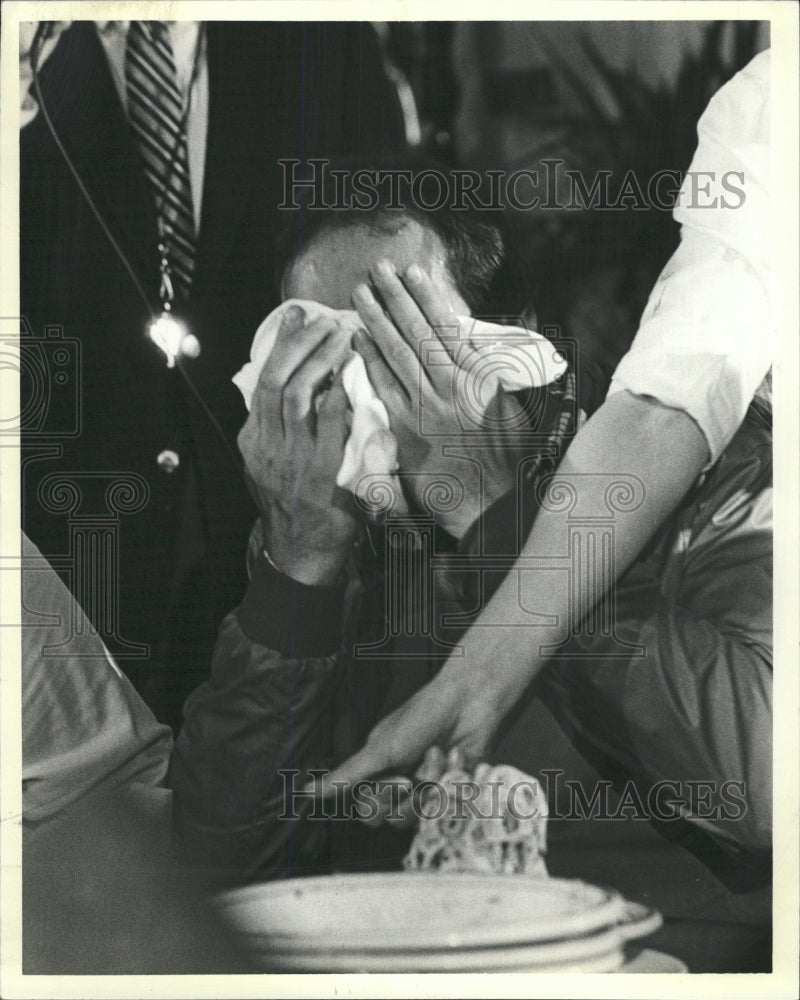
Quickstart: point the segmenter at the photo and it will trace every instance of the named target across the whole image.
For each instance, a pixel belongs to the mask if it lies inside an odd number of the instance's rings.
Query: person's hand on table
[[[486,426],[510,428],[507,433],[489,434],[465,429],[463,417],[469,410],[468,400],[461,400],[462,415],[457,412],[458,370],[467,367],[475,350],[466,338],[459,336],[458,319],[429,276],[415,264],[405,270],[401,281],[390,262],[380,261],[371,270],[371,277],[386,309],[382,308],[366,284],[359,285],[352,298],[368,333],[358,332],[353,344],[363,358],[373,387],[388,410],[391,429],[397,440],[401,480],[424,509],[423,497],[437,481],[447,485],[455,481],[464,491],[460,502],[443,505],[433,513],[439,525],[459,540],[489,506],[515,486],[518,465],[523,453],[512,446],[514,430],[524,423],[522,408],[514,396],[499,390],[486,412]],[[425,355],[435,350],[436,362],[425,367]],[[443,454],[442,443],[465,456]],[[435,427],[435,437],[428,436]]]
[[[349,785],[383,774],[396,775],[411,775],[432,747],[445,748],[448,753],[458,752],[462,761],[470,765],[486,760],[491,743],[502,721],[527,686],[529,673],[471,667],[452,657],[431,681],[373,728],[364,747],[323,778],[321,792],[323,796],[333,795],[337,783]]]
[[[438,783],[447,771],[465,766],[464,754],[460,748],[454,747],[446,755],[439,746],[432,746],[426,752],[422,762],[415,772],[412,778],[400,775],[384,778],[374,782],[374,800],[376,808],[358,817],[366,826],[375,827],[386,825],[396,828],[407,828],[414,825],[421,818],[416,810],[418,800],[415,801],[415,788],[430,783]]]
[[[305,313],[295,306],[285,314],[272,353],[263,368],[252,401],[250,416],[239,434],[238,443],[261,516],[265,546],[274,565],[281,572],[307,585],[332,585],[344,567],[359,528],[351,495],[336,485],[336,475],[341,464],[348,430],[348,404],[340,374],[347,347],[337,335],[336,318],[323,318],[304,327]]]

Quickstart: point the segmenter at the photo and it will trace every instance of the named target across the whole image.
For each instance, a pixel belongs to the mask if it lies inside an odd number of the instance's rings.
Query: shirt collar
[[[106,21],[95,21],[98,31],[102,34],[106,34],[117,31],[127,33],[131,21],[104,20]]]
[[[100,34],[106,34],[114,32],[121,32],[126,35],[131,22],[128,20],[97,20],[95,23]],[[200,24],[199,22],[181,22],[188,25]]]

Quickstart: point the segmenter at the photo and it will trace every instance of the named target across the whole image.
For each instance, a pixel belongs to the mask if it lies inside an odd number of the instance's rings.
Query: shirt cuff
[[[272,567],[262,553],[254,565],[248,589],[236,615],[240,627],[248,639],[294,659],[332,655],[338,650],[342,629],[345,585],[337,585],[330,587],[308,586],[282,574]]]

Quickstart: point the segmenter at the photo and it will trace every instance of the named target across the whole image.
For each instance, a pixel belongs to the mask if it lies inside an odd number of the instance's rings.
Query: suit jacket
[[[21,304],[31,332],[23,349],[23,520],[26,531],[63,574],[107,642],[161,717],[174,723],[182,697],[207,668],[218,623],[244,589],[246,539],[255,514],[242,479],[234,438],[246,415],[231,377],[247,358],[252,333],[277,302],[275,245],[281,219],[283,158],[374,156],[400,147],[402,128],[396,97],[384,75],[374,35],[368,24],[208,23],[209,120],[202,215],[192,293],[182,312],[203,349],[186,367],[204,406],[144,334],[149,309],[77,184],[41,112],[21,133]],[[40,72],[41,93],[56,132],[110,232],[123,251],[153,309],[159,310],[155,211],[134,142],[93,23],[74,22]],[[156,457],[167,448],[179,455],[180,466],[170,474],[159,467]],[[89,562],[101,567],[99,578],[86,573]]]

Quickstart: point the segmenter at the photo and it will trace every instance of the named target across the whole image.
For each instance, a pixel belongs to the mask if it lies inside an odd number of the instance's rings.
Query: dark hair
[[[360,170],[382,171],[399,170],[417,172],[435,170],[447,180],[452,176],[449,169],[428,160],[404,158],[373,163],[366,169],[362,163],[334,164],[326,171],[317,190],[298,189],[298,208],[286,210],[285,222],[279,243],[277,278],[279,285],[291,264],[320,233],[353,227],[367,227],[374,232],[395,233],[411,218],[438,236],[445,250],[447,267],[458,291],[474,314],[483,308],[503,266],[506,254],[500,215],[469,207],[452,208],[448,206],[429,208],[416,204],[408,196],[400,201],[387,183],[374,186],[374,205],[362,210],[352,204],[352,189],[348,190],[349,180]],[[347,171],[344,187],[334,188],[331,170]],[[314,200],[320,207],[312,207]]]

